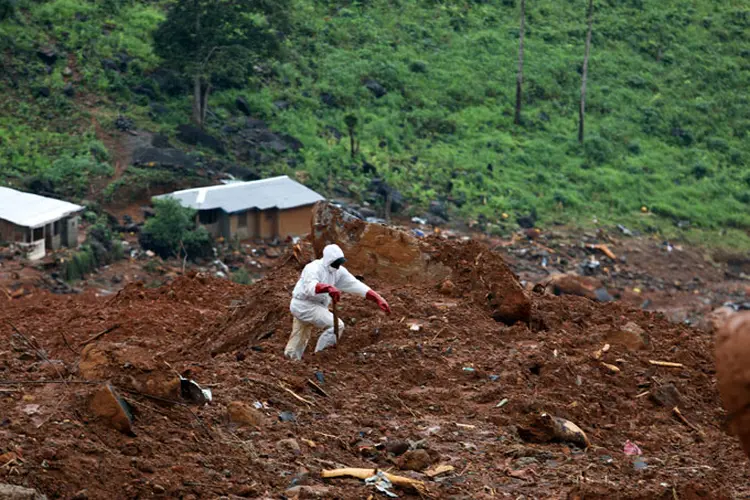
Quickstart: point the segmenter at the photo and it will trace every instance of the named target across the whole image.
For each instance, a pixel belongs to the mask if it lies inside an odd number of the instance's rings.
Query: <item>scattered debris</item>
[[[684,365],[680,363],[661,361],[653,360],[649,360],[649,363],[652,365],[675,368],[684,368]]]
[[[537,415],[532,415],[529,425],[523,426],[519,426],[519,434],[525,441],[544,443],[556,441],[575,444],[584,449],[590,447],[590,442],[586,434],[575,424],[565,419],[553,416],[546,413],[542,413]]]
[[[133,436],[135,435],[132,429],[133,416],[131,407],[117,392],[113,386],[109,384],[104,384],[94,394],[90,406],[93,413],[111,427],[125,434]]]
[[[181,376],[180,375],[181,385],[181,395],[183,399],[200,405],[210,403],[212,400],[212,393],[211,389],[202,389],[195,381],[187,379]]]
[[[632,456],[637,456],[642,455],[642,450],[638,446],[638,445],[634,443],[629,440],[627,440],[624,446],[623,451],[625,455]]]
[[[506,405],[509,401],[509,399],[505,398],[504,398],[495,406],[497,408],[501,408]]]
[[[321,472],[321,478],[352,477],[366,480],[377,475],[379,471],[376,469],[350,468],[341,468],[343,469],[325,470]],[[380,471],[393,485],[410,488],[414,489],[421,494],[426,494],[427,490],[424,482],[406,477],[394,475],[389,473]]]
[[[441,464],[436,466],[435,466],[424,471],[424,474],[431,478],[434,478],[447,473],[455,471],[455,467],[451,465]]]
[[[47,500],[47,496],[42,494],[36,490],[20,486],[13,485],[5,483],[0,483],[0,498],[7,500]]]
[[[385,474],[381,471],[376,471],[378,472],[374,475],[365,479],[365,484],[369,486],[373,486],[379,491],[392,498],[398,498],[398,495],[392,492],[393,484]]]
[[[279,420],[282,422],[296,422],[296,417],[294,413],[290,411],[284,411],[279,414]]]

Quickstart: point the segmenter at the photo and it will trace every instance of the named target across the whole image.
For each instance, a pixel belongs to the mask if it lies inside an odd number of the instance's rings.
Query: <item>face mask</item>
[[[330,268],[331,267],[338,270],[340,267],[345,261],[345,259],[343,258],[339,258],[330,264]]]

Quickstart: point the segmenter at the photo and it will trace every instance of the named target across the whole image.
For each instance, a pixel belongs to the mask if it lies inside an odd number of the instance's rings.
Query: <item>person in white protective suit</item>
[[[374,302],[386,313],[390,313],[390,307],[382,297],[356,278],[342,265],[345,261],[343,252],[338,245],[329,245],[324,248],[323,257],[306,265],[293,291],[289,310],[293,316],[293,327],[291,335],[284,352],[286,357],[295,360],[300,360],[311,337],[313,328],[325,329],[318,339],[315,352],[321,351],[337,343],[333,325],[333,315],[328,309],[331,300],[339,302],[342,291],[358,295]],[[344,329],[344,323],[339,319],[339,337]]]

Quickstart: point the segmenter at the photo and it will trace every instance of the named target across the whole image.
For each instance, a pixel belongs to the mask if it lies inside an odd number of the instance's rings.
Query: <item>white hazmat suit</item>
[[[339,245],[329,245],[324,248],[323,257],[306,265],[293,291],[290,306],[290,311],[293,316],[293,330],[285,349],[285,356],[294,360],[300,360],[311,337],[313,328],[325,329],[318,339],[315,352],[319,352],[337,343],[333,327],[333,315],[328,308],[332,299],[328,293],[316,293],[316,286],[320,284],[331,285],[343,292],[347,292],[366,297],[371,288],[355,278],[343,265],[336,269],[330,265],[345,256]],[[343,334],[344,324],[339,318],[339,335]]]

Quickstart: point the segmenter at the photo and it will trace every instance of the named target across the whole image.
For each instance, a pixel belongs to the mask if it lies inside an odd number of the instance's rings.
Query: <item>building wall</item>
[[[0,219],[0,241],[11,242],[22,242],[26,241],[26,237],[27,229],[4,220]]]
[[[79,216],[73,216],[60,221],[61,227],[61,244],[71,248],[76,248],[78,245],[78,234]]]
[[[259,214],[257,210],[247,210],[247,211],[231,214],[230,219],[230,233],[232,238],[237,238],[241,240],[251,239],[257,237],[258,225],[258,216]]]
[[[279,229],[278,233],[280,238],[285,238],[288,236],[303,236],[310,232],[312,212],[313,205],[298,207],[292,209],[284,210],[279,212],[279,221],[278,223]]]
[[[271,210],[260,211],[258,219],[259,219],[258,236],[263,239],[272,239],[278,235],[278,229],[279,211],[276,209],[269,209]]]

